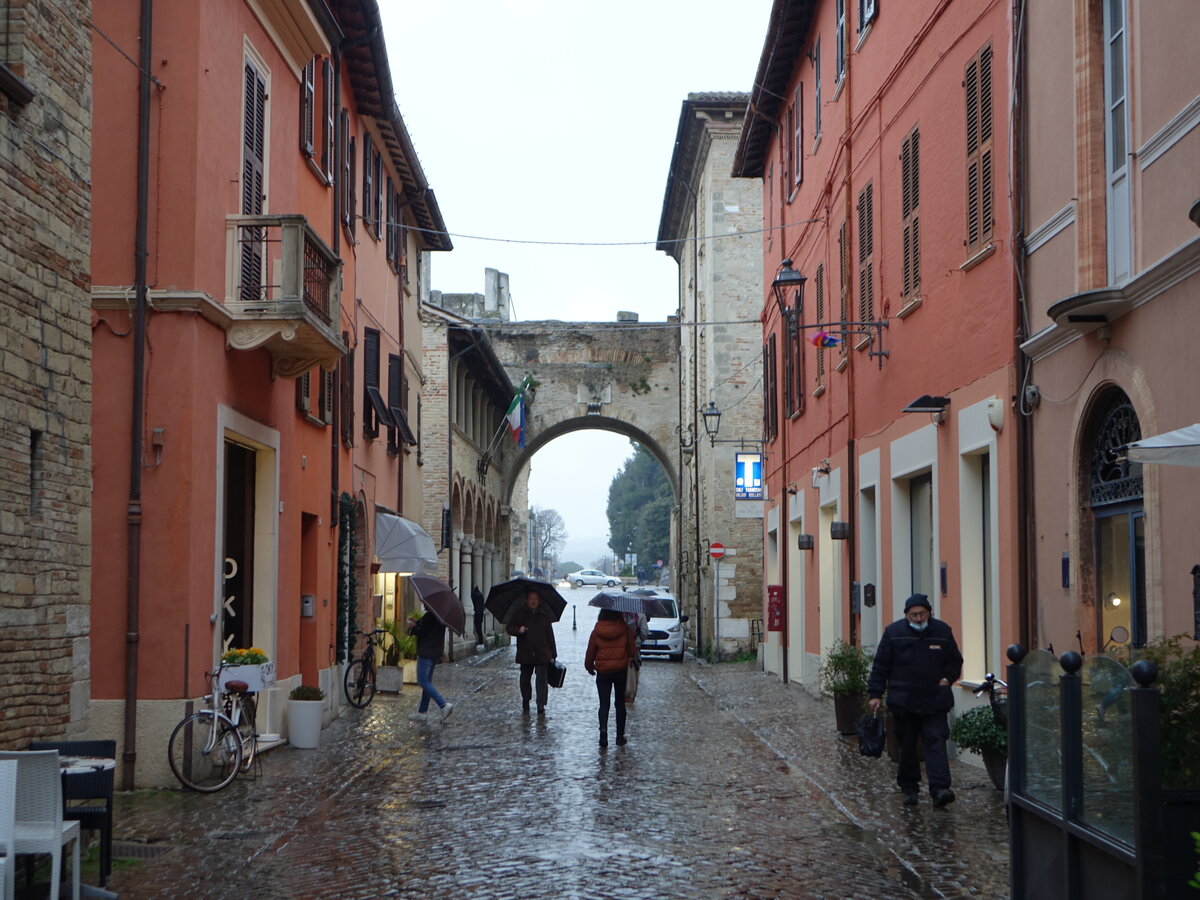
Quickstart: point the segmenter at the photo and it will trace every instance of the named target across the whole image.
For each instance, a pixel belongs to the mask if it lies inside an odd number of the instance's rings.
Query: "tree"
[[[543,509],[534,505],[529,511],[529,553],[531,567],[540,568],[544,571],[552,571],[555,567],[555,561],[568,536],[564,521],[559,513],[552,509]]]
[[[668,559],[671,509],[674,505],[674,496],[669,482],[660,464],[645,448],[635,444],[634,452],[614,478],[610,485],[607,511],[610,533],[610,548],[622,560],[630,548],[638,555],[639,565],[650,568],[658,559]]]

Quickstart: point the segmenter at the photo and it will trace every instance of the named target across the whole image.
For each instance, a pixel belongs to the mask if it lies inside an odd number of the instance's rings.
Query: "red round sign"
[[[715,559],[720,559],[724,556],[726,551],[724,546],[719,543],[711,543],[709,550],[710,556]]]

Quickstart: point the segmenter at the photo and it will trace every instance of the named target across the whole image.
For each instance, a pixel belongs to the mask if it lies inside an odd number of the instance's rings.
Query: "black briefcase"
[[[547,679],[550,686],[557,688],[563,687],[567,667],[556,659],[548,665]]]

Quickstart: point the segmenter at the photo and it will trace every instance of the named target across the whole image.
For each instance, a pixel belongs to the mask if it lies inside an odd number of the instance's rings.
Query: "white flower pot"
[[[292,746],[305,749],[318,748],[321,730],[324,701],[320,700],[288,700],[288,739]]]
[[[228,666],[222,669],[220,673],[220,686],[223,690],[229,681],[243,681],[247,683],[249,692],[259,692],[273,686],[275,682],[275,661],[268,661],[260,664],[255,664]]]

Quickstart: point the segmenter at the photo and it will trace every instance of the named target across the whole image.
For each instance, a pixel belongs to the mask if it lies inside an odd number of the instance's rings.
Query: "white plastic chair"
[[[0,760],[16,760],[18,764],[15,811],[14,854],[50,854],[52,858],[50,896],[58,898],[64,845],[72,843],[72,900],[80,900],[80,829],[78,821],[64,821],[61,775],[57,750],[43,751],[0,751]]]
[[[13,900],[15,888],[15,874],[14,843],[16,791],[18,763],[11,760],[0,761],[0,853],[4,854],[0,860],[0,899],[5,900]]]

